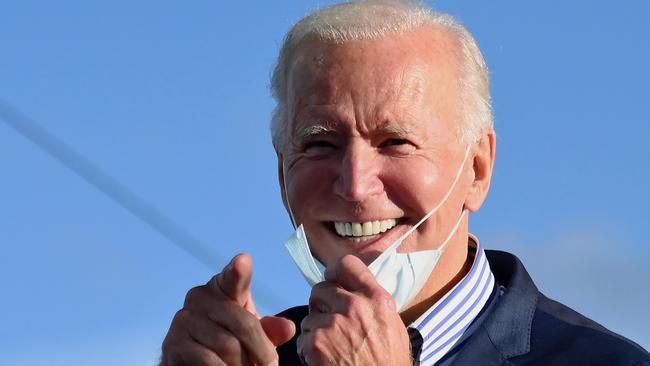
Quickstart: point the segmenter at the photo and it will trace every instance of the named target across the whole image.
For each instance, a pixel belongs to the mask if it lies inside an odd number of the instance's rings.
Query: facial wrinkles
[[[420,97],[410,98],[418,95],[421,88],[416,82],[417,78],[412,78],[413,71],[407,70],[401,70],[395,73],[392,69],[396,65],[377,63],[368,60],[365,67],[355,67],[354,63],[345,74],[350,76],[345,89],[349,89],[352,113],[356,124],[356,129],[362,137],[368,136],[387,123],[397,125],[403,121],[402,114],[406,111],[413,111],[420,102]]]
[[[457,47],[457,41],[443,30],[423,28],[407,35],[400,35],[379,40],[363,41],[354,41],[343,44],[331,44],[308,41],[297,56],[290,73],[290,82],[301,81],[303,88],[288,99],[295,101],[294,112],[300,111],[305,105],[352,104],[345,107],[347,118],[356,122],[360,133],[369,130],[373,121],[385,116],[387,110],[401,110],[400,113],[413,114],[414,105],[420,105],[432,112],[431,119],[438,119],[442,116],[457,115],[459,111],[452,111],[458,104],[458,100],[448,100],[457,94],[457,85],[449,79],[456,79],[459,71],[454,51]],[[402,57],[410,56],[413,62],[407,63],[401,62]],[[384,80],[385,75],[396,75],[394,80]],[[424,85],[438,89],[432,94]],[[455,117],[446,123],[454,123],[458,122]],[[377,58],[378,47],[382,56]],[[413,39],[418,39],[415,45]],[[421,47],[423,43],[428,47]]]
[[[399,76],[399,86],[396,99],[396,106],[398,110],[401,105],[413,105],[420,106],[425,104],[426,92],[426,65],[415,64],[406,69],[403,69]],[[410,110],[405,110],[404,113],[410,113]]]
[[[450,102],[454,91],[448,90],[449,96],[439,96],[445,82],[444,78],[430,66],[417,61],[400,66],[398,72],[389,72],[379,69],[357,78],[360,80],[355,85],[365,85],[363,89],[355,90],[355,104],[355,113],[358,129],[362,134],[368,134],[387,125],[393,125],[412,132],[409,137],[414,138],[421,149],[429,148],[433,141],[447,141],[456,121],[449,109],[453,108]],[[381,78],[385,74],[394,75],[392,79]],[[394,65],[383,65],[384,69],[390,69]],[[366,81],[373,80],[372,84]]]
[[[293,69],[292,78],[294,82],[297,107],[295,113],[306,106],[334,106],[341,113],[340,120],[349,122],[363,120],[363,116],[367,115],[366,106],[375,105],[377,87],[375,77],[374,67],[365,60],[364,52],[345,45],[311,44],[296,63]],[[372,87],[368,86],[372,83]]]
[[[328,98],[322,97],[336,93],[336,89],[333,83],[323,83],[321,75],[329,70],[327,60],[323,52],[318,51],[320,46],[316,44],[310,44],[308,43],[304,45],[303,51],[296,55],[296,60],[292,63],[287,82],[288,88],[287,100],[294,101],[289,106],[287,113],[289,120],[288,130],[292,147],[295,151],[301,136],[299,131],[310,127],[303,124],[311,119],[315,119],[313,112],[313,106],[328,105]],[[323,123],[328,121],[317,121]]]
[[[303,91],[295,94],[307,96],[299,100],[303,103],[300,113],[305,112],[297,122],[309,125],[312,118],[317,119],[322,117],[311,115],[323,111],[328,115],[334,115],[334,120],[342,121],[337,128],[340,133],[346,134],[351,138],[366,137],[374,132],[385,133],[389,136],[393,136],[390,130],[411,130],[411,136],[398,136],[427,140],[426,136],[435,135],[437,131],[431,131],[432,126],[439,126],[441,121],[436,120],[435,108],[428,107],[434,99],[426,85],[431,78],[430,66],[419,61],[408,63],[400,63],[390,62],[378,63],[368,58],[363,51],[353,49],[350,55],[342,56],[345,50],[334,50],[326,62],[321,60],[321,64],[327,64],[324,69],[307,67],[307,75],[302,76],[306,81]],[[434,173],[429,173],[426,181],[431,182],[438,176]],[[447,130],[446,126],[441,126],[437,129]],[[395,75],[386,79],[385,75]],[[416,141],[423,144],[429,141]],[[317,70],[321,74],[313,74]],[[427,149],[428,145],[421,148]]]
[[[292,116],[297,117],[304,109],[317,106],[326,106],[335,107],[338,117],[345,121],[354,122],[360,134],[367,134],[378,124],[386,121],[399,122],[404,119],[422,119],[421,111],[431,100],[425,86],[431,73],[430,66],[426,64],[426,59],[408,63],[399,62],[389,55],[378,59],[373,51],[374,44],[369,45],[363,42],[353,42],[343,45],[312,45],[295,61],[289,81],[293,84],[295,93],[290,98],[295,101]],[[386,52],[396,53],[387,46]],[[387,79],[386,75],[393,76]]]
[[[373,202],[349,202],[349,210],[343,210],[340,205],[335,211],[331,206],[332,200],[322,191],[323,202],[312,201],[301,210],[305,218],[318,219],[324,217],[322,213],[337,213],[348,212],[353,215],[374,212],[390,212],[393,216],[404,209],[405,215],[414,220],[418,219],[436,203],[436,194],[431,195],[432,189],[436,192],[445,190],[446,175],[442,173],[448,168],[443,162],[451,156],[444,156],[451,140],[449,132],[455,122],[450,111],[453,107],[454,90],[449,85],[449,60],[434,50],[433,55],[419,51],[412,42],[406,41],[410,46],[400,46],[400,42],[383,40],[379,43],[335,46],[321,45],[313,47],[302,59],[303,64],[295,65],[291,73],[290,99],[293,104],[290,131],[299,131],[306,126],[328,122],[347,139],[357,139],[367,146],[377,131],[388,126],[394,126],[409,130],[421,139],[416,155],[408,162],[410,177],[428,187],[425,199],[417,198],[424,192],[413,189],[406,189],[398,182],[390,179],[382,196],[376,196]],[[387,157],[381,171],[391,179],[404,176],[404,161]],[[318,171],[301,164],[298,177],[314,176]],[[436,214],[431,221],[436,228],[440,218]],[[352,217],[340,217],[344,221],[357,221]],[[413,238],[413,246],[418,246],[421,240]],[[328,162],[318,162],[318,170],[324,166]],[[428,242],[434,239],[428,236],[423,240]],[[380,206],[388,209],[377,210]],[[295,181],[296,187],[302,187]]]

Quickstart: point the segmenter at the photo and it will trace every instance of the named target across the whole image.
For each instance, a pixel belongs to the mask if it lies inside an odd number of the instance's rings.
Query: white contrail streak
[[[213,271],[217,271],[225,264],[225,260],[207,245],[191,234],[173,219],[166,215],[144,200],[65,143],[28,118],[4,101],[0,100],[0,119],[4,120],[10,127],[35,144],[66,167],[103,193],[115,202],[150,226],[180,248]],[[258,284],[255,288],[257,302],[267,309],[282,309],[285,304],[277,296]]]

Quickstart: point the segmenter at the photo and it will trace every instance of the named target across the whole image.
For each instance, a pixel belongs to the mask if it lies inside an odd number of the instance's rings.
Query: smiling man
[[[163,365],[334,364],[373,365],[467,365],[530,364],[559,365],[591,364],[614,365],[650,365],[650,356],[638,346],[539,293],[520,262],[507,252],[484,251],[477,238],[468,233],[469,213],[478,211],[487,195],[495,159],[495,134],[492,125],[487,67],[471,35],[449,16],[436,13],[417,3],[393,1],[366,1],[338,5],[319,11],[299,21],[286,37],[271,84],[278,104],[272,122],[273,142],[278,155],[278,173],[285,206],[298,230],[287,246],[313,287],[308,306],[292,308],[274,317],[258,318],[249,287],[253,263],[248,255],[237,255],[225,269],[206,284],[189,291],[183,308],[178,312],[163,345]]]

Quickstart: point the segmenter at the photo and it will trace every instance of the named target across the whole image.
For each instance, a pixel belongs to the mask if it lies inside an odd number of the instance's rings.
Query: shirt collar
[[[409,326],[420,333],[422,340],[422,346],[419,355],[419,364],[424,365],[433,365],[452,349],[468,327],[485,306],[489,299],[495,284],[495,280],[484,252],[478,239],[473,235],[469,233],[468,242],[468,252],[472,259],[472,266],[466,275],[448,292]]]

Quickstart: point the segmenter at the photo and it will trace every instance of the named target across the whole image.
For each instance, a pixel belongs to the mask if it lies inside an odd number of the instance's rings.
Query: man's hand
[[[301,323],[302,334],[298,339],[298,353],[305,364],[310,365],[411,365],[411,360],[409,338],[403,323],[397,312],[395,303],[391,295],[381,287],[365,264],[355,256],[349,255],[342,258],[335,264],[327,268],[325,275],[326,281],[313,286],[309,303],[309,314]]]
[[[163,354],[161,365],[167,366],[186,365],[278,365],[278,356],[275,347],[289,340],[295,332],[294,324],[288,319],[273,317],[261,318],[257,315],[250,290],[250,283],[252,276],[252,261],[249,255],[241,254],[234,257],[221,273],[217,274],[205,285],[193,288],[187,294],[183,308],[176,313],[162,346]]]

